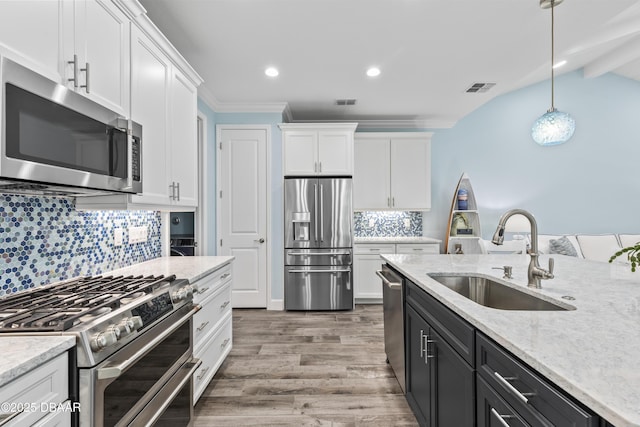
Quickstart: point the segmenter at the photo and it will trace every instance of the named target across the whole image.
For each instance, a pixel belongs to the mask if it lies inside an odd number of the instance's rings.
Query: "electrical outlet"
[[[139,226],[137,227],[129,227],[129,243],[132,244],[137,243],[146,242],[148,238],[147,235],[147,226]]]
[[[121,246],[123,243],[123,239],[124,231],[122,228],[118,227],[114,229],[113,233],[113,238],[114,246]]]
[[[369,218],[369,227],[374,227],[375,225],[375,221],[372,217],[370,220]]]
[[[409,218],[405,218],[407,219],[404,219],[404,226],[406,230],[410,229],[411,225],[410,219]]]

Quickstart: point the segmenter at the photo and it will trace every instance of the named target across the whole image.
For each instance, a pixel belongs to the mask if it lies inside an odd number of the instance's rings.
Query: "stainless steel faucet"
[[[497,245],[502,245],[504,240],[504,233],[507,220],[512,216],[518,214],[522,215],[529,220],[531,228],[531,240],[530,261],[528,269],[528,287],[541,288],[541,279],[553,279],[554,262],[553,258],[549,258],[549,269],[547,270],[540,267],[538,260],[538,239],[537,224],[535,219],[532,214],[525,210],[521,209],[513,209],[504,213],[499,220],[497,228],[492,238],[492,242]]]

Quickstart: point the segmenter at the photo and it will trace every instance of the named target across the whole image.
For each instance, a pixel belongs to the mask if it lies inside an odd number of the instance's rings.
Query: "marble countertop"
[[[627,265],[596,262],[555,255],[555,279],[542,281],[542,290],[526,288],[528,256],[518,255],[382,255],[384,259],[407,277],[481,331],[496,341],[575,398],[617,427],[640,427],[640,273],[631,273]],[[524,291],[564,305],[570,304],[576,310],[564,311],[512,311],[492,309],[477,304],[431,279],[426,273],[476,273],[503,280]],[[503,272],[492,268],[513,265],[513,279],[501,279]],[[540,265],[547,266],[549,256],[540,256]]]
[[[398,236],[393,237],[354,237],[354,244],[371,243],[434,243],[438,244],[441,243],[441,240],[429,237],[424,236],[410,237]]]
[[[50,336],[46,337],[38,336],[8,336],[4,335],[0,337],[0,348],[3,350],[0,359],[0,386],[3,386],[20,376],[43,364],[61,354],[76,345],[75,337],[71,336]]]
[[[176,256],[172,257],[161,257],[106,273],[110,275],[141,275],[145,276],[152,275],[162,275],[167,276],[174,275],[178,278],[186,278],[192,283],[229,263],[235,258],[232,256],[209,256],[179,257]]]

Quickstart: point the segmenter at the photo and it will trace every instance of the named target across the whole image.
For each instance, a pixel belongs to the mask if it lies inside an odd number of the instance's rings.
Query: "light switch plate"
[[[404,218],[404,226],[406,230],[410,229],[411,225],[410,219],[406,218],[405,220]]]
[[[114,246],[120,246],[123,244],[123,240],[124,230],[120,227],[116,227],[118,228],[114,228],[113,235],[113,242]]]
[[[147,233],[147,226],[138,226],[136,227],[129,227],[129,242],[130,244],[146,242],[148,238]]]
[[[375,221],[372,217],[370,220],[369,218],[369,227],[374,227],[375,225]]]

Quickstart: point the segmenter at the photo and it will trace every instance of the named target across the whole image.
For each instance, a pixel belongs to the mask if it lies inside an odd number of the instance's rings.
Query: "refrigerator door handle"
[[[334,269],[330,270],[320,269],[305,269],[293,270],[294,269],[287,271],[290,273],[332,273],[330,274],[339,273],[350,273],[352,269]]]
[[[320,216],[321,214],[320,223],[320,241],[323,242],[324,232],[324,199],[323,186],[324,185],[320,184]]]
[[[314,211],[314,239],[317,243],[318,237],[318,208],[317,210],[318,202],[318,185],[314,183],[314,204],[315,202]]]

